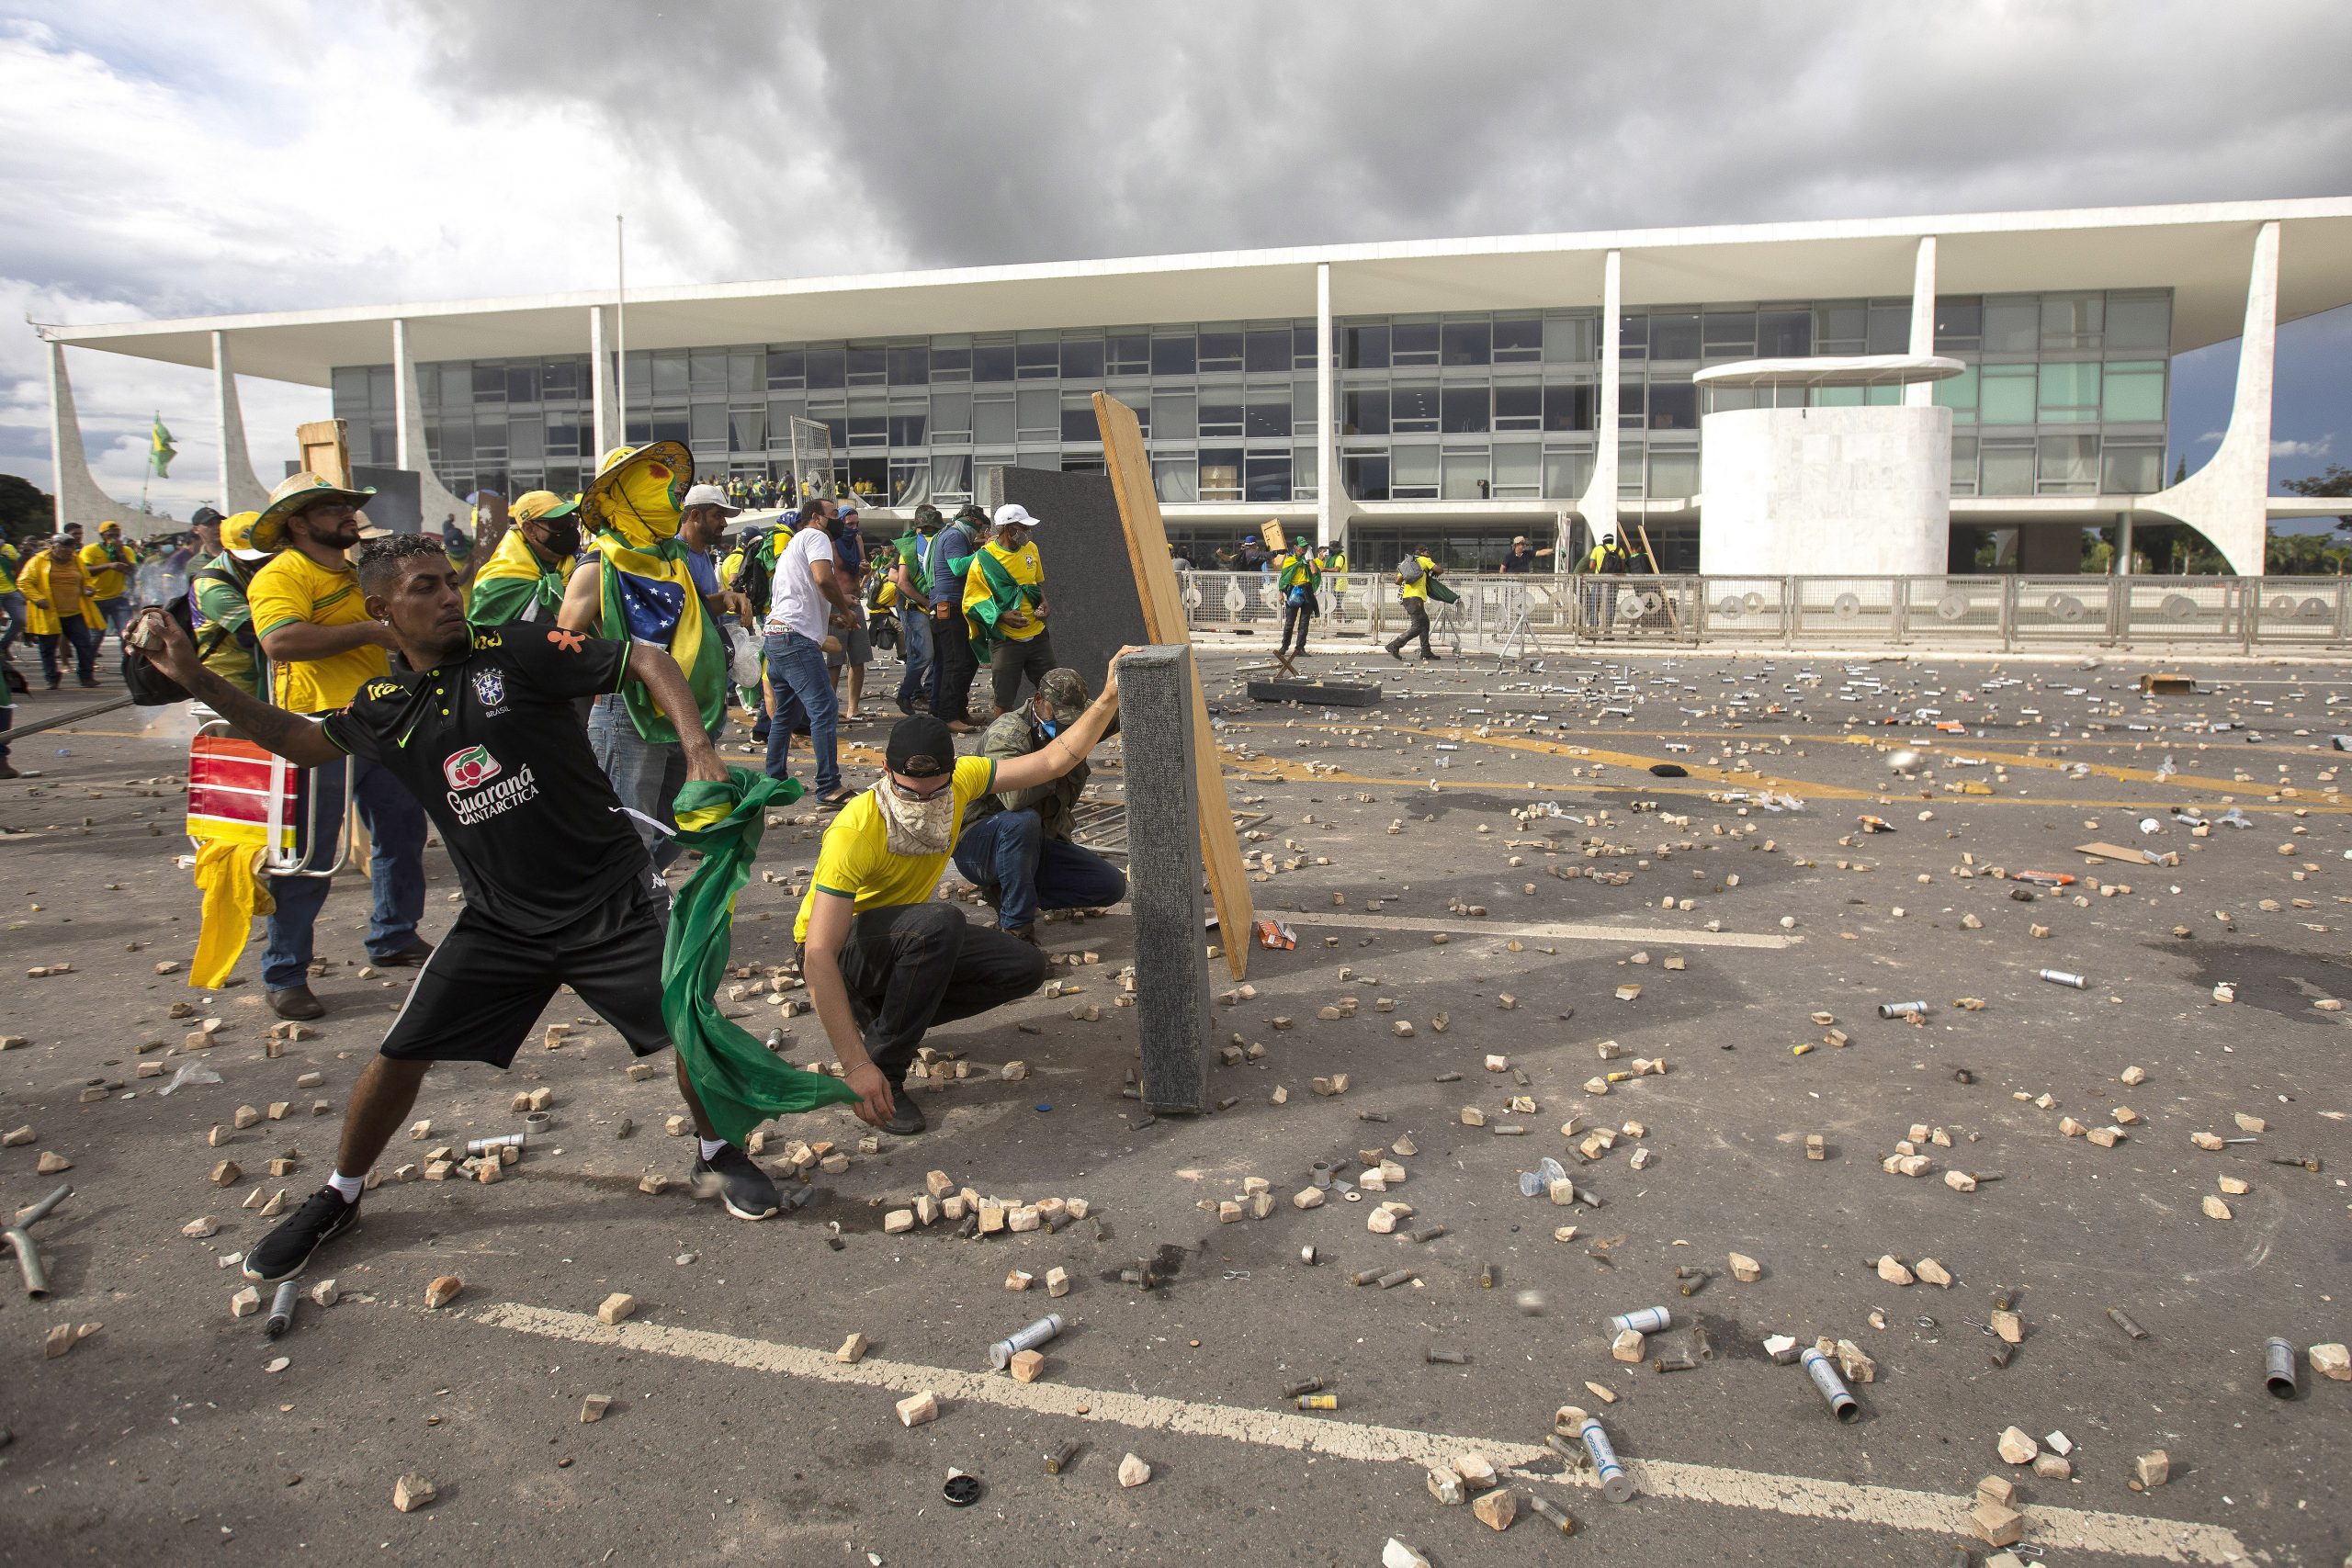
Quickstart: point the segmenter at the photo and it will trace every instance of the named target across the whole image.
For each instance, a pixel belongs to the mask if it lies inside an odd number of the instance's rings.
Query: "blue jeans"
[[[1033,925],[1040,910],[1099,908],[1115,904],[1127,895],[1126,876],[1105,858],[1080,847],[1046,837],[1036,810],[1001,811],[964,828],[954,849],[954,860],[959,873],[980,888],[987,900],[998,908],[1000,929],[1017,930]]]
[[[58,615],[59,633],[31,634],[39,649],[44,678],[51,686],[58,685],[62,676],[58,647],[62,637],[68,645],[81,682],[95,684],[96,661],[102,634],[98,628],[91,626],[82,615]]]
[[[821,646],[795,632],[768,633],[765,642],[768,678],[775,694],[776,711],[771,717],[767,739],[765,772],[774,778],[788,779],[788,750],[791,736],[801,718],[806,716],[815,759],[815,790],[821,796],[842,786],[837,741],[837,709],[831,679]]]
[[[652,822],[632,817],[631,824],[648,852],[656,874],[666,870],[681,852],[674,839],[651,824],[674,828],[673,802],[687,778],[683,749],[676,742],[656,746],[641,737],[621,696],[610,694],[597,697],[588,722],[588,735],[594,755],[622,805]]]
[[[134,608],[130,595],[127,592],[114,598],[98,600],[98,605],[103,615],[105,625],[100,633],[110,630],[119,638],[132,615]]]
[[[427,822],[422,807],[390,773],[364,759],[350,759],[309,771],[302,786],[318,798],[317,828],[305,848],[306,863],[332,864],[344,835],[344,768],[353,767],[353,803],[372,838],[371,878],[373,903],[365,945],[371,955],[381,960],[413,942],[424,904],[425,881],[422,863]],[[332,877],[277,874],[270,879],[276,909],[268,918],[262,980],[269,991],[306,986],[313,950],[314,922],[329,894]]]
[[[901,607],[897,613],[903,672],[896,695],[901,705],[909,704],[917,695],[928,696],[931,684],[932,649],[931,644],[931,622],[926,607]]]
[[[6,656],[23,630],[26,614],[25,601],[21,592],[0,592],[0,659]]]

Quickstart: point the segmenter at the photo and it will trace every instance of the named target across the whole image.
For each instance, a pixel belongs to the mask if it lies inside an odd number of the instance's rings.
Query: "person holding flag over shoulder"
[[[471,576],[468,616],[476,626],[499,626],[519,621],[552,623],[556,617],[576,563],[581,539],[578,500],[565,501],[548,491],[532,491],[517,498],[509,512],[510,525],[489,556]]]
[[[591,554],[573,570],[556,618],[565,630],[667,650],[684,674],[704,739],[718,729],[725,717],[728,675],[724,641],[707,616],[691,571],[687,546],[678,538],[684,498],[692,484],[692,460],[684,444],[667,441],[608,451],[579,502]],[[633,680],[597,699],[587,728],[591,746],[625,807],[637,818],[639,834],[659,871],[677,857],[672,804],[685,780],[684,732],[641,682]]]
[[[1000,505],[992,515],[992,536],[965,560],[949,562],[951,571],[964,574],[962,607],[975,660],[989,668],[995,709],[999,715],[1014,709],[1024,677],[1034,689],[1055,666],[1054,648],[1046,624],[1048,614],[1041,559],[1030,535],[1042,523],[1018,502]]]

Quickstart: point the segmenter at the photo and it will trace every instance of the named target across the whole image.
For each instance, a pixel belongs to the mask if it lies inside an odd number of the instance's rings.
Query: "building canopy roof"
[[[1941,296],[2164,287],[2174,290],[2173,352],[2233,338],[2241,331],[2253,234],[2263,221],[2282,223],[2278,311],[2281,321],[2352,303],[2352,197],[2319,198],[1715,226],[1283,249],[632,289],[627,306],[631,350],[1043,328],[1312,317],[1318,264],[1331,265],[1333,312],[1345,316],[1597,306],[1607,253],[1620,251],[1625,307],[1908,296],[1917,239],[1938,236],[1938,291]],[[214,330],[229,334],[239,373],[322,386],[334,366],[389,362],[393,319],[408,321],[413,353],[422,360],[585,353],[585,310],[613,301],[607,292],[580,293],[53,327],[46,334],[67,344],[209,367]]]

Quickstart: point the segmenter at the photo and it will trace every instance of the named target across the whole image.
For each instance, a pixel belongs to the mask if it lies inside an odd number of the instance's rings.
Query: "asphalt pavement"
[[[1980,1479],[2016,1484],[2028,1562],[2344,1563],[2352,1549],[2352,1385],[2316,1375],[2307,1347],[2352,1338],[2352,837],[2332,742],[2352,687],[2346,667],[2139,660],[1612,655],[1399,667],[1374,651],[1318,654],[1306,673],[1383,682],[1376,706],[1252,704],[1229,651],[1204,656],[1258,910],[1290,922],[1296,948],[1250,953],[1246,993],[1219,959],[1212,1114],[1152,1118],[1123,1091],[1137,1061],[1125,909],[1043,926],[1064,989],[933,1033],[953,1064],[919,1086],[932,1131],[860,1152],[861,1125],[836,1110],[769,1129],[762,1157],[830,1140],[850,1161],[802,1211],[748,1225],[693,1194],[668,1072],[630,1079],[627,1048],[568,994],[514,1069],[437,1067],[356,1230],[312,1264],[340,1292],[275,1341],[230,1305],[270,1193],[297,1203],[328,1174],[344,1101],[409,976],[364,967],[365,878],[345,871],[319,926],[325,1020],[270,1058],[254,947],[220,991],[187,987],[198,903],[185,868],[182,720],[119,712],[22,741],[0,796],[0,1198],[12,1211],[70,1181],[74,1195],[34,1226],[53,1289],[43,1302],[0,1280],[0,1563],[458,1560],[495,1563],[1223,1562],[1374,1564],[1392,1536],[1446,1568],[1486,1560],[1943,1564],[1964,1548]],[[728,1010],[804,1064],[830,1055],[789,978],[789,924],[822,821],[784,812],[741,899]],[[931,1173],[1007,1207],[1083,1200],[1074,1224],[965,1239],[953,1220],[887,1235]],[[515,1091],[548,1088],[553,1124],[495,1184],[396,1179],[435,1147],[516,1130]],[[1544,1441],[1566,1404],[1600,1416],[1640,1494],[1614,1504]],[[1431,1496],[1427,1466],[1482,1454],[1522,1504],[1505,1533]],[[1802,1370],[1764,1353],[1770,1335],[1850,1342],[1859,1421],[1835,1421]],[[1050,1310],[1067,1319],[1034,1383],[989,1371],[989,1343]],[[1674,1324],[1619,1361],[1606,1318],[1657,1305]],[[2070,1449],[2064,1478],[1999,1456],[2007,1427]],[[2299,1348],[2296,1396],[2265,1390],[2268,1337]],[[434,849],[426,934],[454,916],[454,874]],[[1546,1156],[1594,1202],[1521,1194]],[[852,785],[871,781],[883,724],[850,730]],[[1296,1206],[1316,1159],[1340,1166],[1321,1206]],[[1337,1408],[1301,1411],[1283,1389],[1314,1376]],[[2134,1460],[2161,1449],[2170,1478],[2135,1493]],[[904,1427],[893,1406],[926,1391],[942,1415]],[[1524,1506],[1537,1495],[1576,1517],[1571,1541]],[[393,1487],[413,1473],[438,1495],[403,1514]],[[1116,742],[1100,754],[1096,788],[1119,795]],[[1366,1224],[1385,1201],[1411,1208],[1389,1235]],[[2187,676],[2188,690],[2143,695],[2143,673]],[[980,1483],[968,1506],[944,1495],[954,1470]],[[1382,1192],[1362,1179],[1383,1157],[1405,1171]],[[638,1303],[617,1325],[595,1312],[616,1291]],[[38,693],[20,724],[75,705]],[[158,1092],[192,1065],[223,1080]]]

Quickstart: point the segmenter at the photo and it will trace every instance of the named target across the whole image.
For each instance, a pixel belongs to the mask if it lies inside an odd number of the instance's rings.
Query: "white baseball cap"
[[[682,504],[681,511],[699,506],[710,506],[718,508],[724,515],[731,517],[740,513],[743,509],[731,503],[725,491],[716,484],[702,483],[690,487]]]
[[[998,507],[990,519],[994,526],[1019,525],[1033,528],[1038,527],[1042,522],[1019,503],[1009,502]]]

